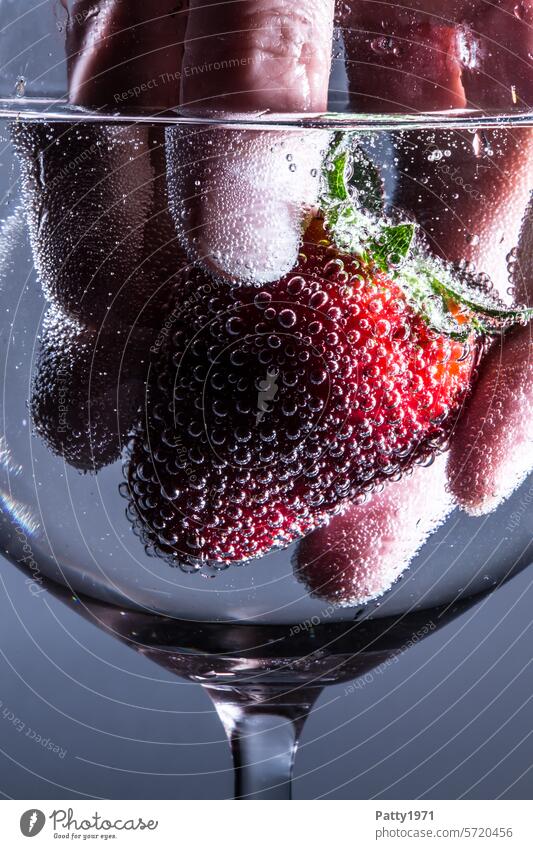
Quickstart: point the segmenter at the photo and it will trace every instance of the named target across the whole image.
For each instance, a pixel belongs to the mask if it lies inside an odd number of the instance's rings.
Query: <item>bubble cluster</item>
[[[168,168],[169,207],[174,218],[178,237],[190,261],[201,261],[216,276],[221,276],[228,282],[253,285],[275,281],[295,266],[303,224],[310,210],[318,204],[322,155],[329,142],[328,134],[322,131],[300,133],[264,132],[204,128],[200,134],[177,126],[166,129]]]

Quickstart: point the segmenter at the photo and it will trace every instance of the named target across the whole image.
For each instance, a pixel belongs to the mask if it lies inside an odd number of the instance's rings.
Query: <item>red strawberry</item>
[[[262,288],[233,287],[192,278],[173,314],[173,337],[154,363],[144,428],[134,440],[127,472],[133,515],[147,543],[176,561],[186,558],[220,561],[239,560],[259,556],[277,544],[286,544],[323,522],[348,499],[358,498],[380,481],[399,474],[415,460],[431,455],[447,436],[469,382],[476,348],[432,330],[407,300],[404,290],[369,259],[342,252],[327,239],[321,223],[316,220],[308,230],[297,268],[276,283]]]

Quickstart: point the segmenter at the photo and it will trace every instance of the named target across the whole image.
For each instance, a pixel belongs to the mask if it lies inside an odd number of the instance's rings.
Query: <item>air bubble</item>
[[[293,327],[296,323],[297,317],[294,311],[289,309],[285,309],[280,312],[279,317],[279,322],[282,327],[286,329]]]
[[[295,276],[289,281],[287,285],[287,289],[288,293],[292,296],[297,296],[301,292],[305,285],[305,281],[303,277],[299,276]],[[268,297],[270,298],[270,294]]]
[[[26,79],[21,75],[17,80],[15,84],[15,92],[16,96],[21,98],[25,96],[26,88]]]

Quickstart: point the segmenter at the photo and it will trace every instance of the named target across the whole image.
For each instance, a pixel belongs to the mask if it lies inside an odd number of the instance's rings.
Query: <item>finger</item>
[[[78,124],[52,124],[18,124],[14,130],[14,141],[21,167],[23,200],[30,233],[33,255],[45,296],[71,317],[99,330],[104,322],[120,325],[158,328],[173,281],[185,262],[168,209],[165,156],[159,128],[140,125],[85,124],[82,130]]]
[[[166,131],[171,207],[178,233],[190,259],[199,262],[217,276],[243,282],[272,282],[285,274],[295,265],[305,222],[318,199],[320,162],[329,138],[324,132],[273,132],[208,130],[187,132],[175,127]],[[333,4],[330,0],[307,0],[295,10],[292,4],[279,0],[273,4],[255,0],[209,4],[202,0],[191,2],[187,29],[182,92],[182,104],[187,111],[230,110],[320,111],[326,107],[331,55]]]
[[[532,437],[533,421],[533,380],[532,325],[517,328],[493,347],[482,366],[479,380],[475,386],[464,416],[459,421],[451,446],[448,468],[450,486],[461,506],[472,515],[482,515],[496,509],[526,477],[533,467]],[[533,287],[533,230],[532,201],[523,220],[519,243],[510,268],[516,300],[527,304],[531,302]]]
[[[484,364],[480,378],[476,385],[464,416],[459,422],[452,441],[448,466],[449,485],[459,504],[471,515],[483,515],[496,509],[526,477],[533,465],[532,424],[533,396],[533,351],[530,325],[517,329],[493,348]]]
[[[179,96],[187,3],[174,0],[150,0],[149,4],[141,0],[104,0],[98,4],[88,0],[77,0],[69,16],[66,45],[68,64],[70,101],[78,105],[106,110],[123,110],[134,113],[147,109],[151,111],[177,107]]]
[[[397,112],[447,110],[467,106],[484,111],[531,106],[533,94],[533,4],[532,0],[503,0],[496,4],[482,1],[456,0],[444,5],[436,0],[417,0],[398,5],[390,1],[363,0],[356,4],[342,4],[338,20],[343,30],[352,107],[369,111]]]
[[[323,111],[326,107],[331,56],[334,0],[307,0],[296,5],[288,0],[224,0],[215,4],[208,0],[191,0],[186,33],[186,43],[183,61],[182,102],[189,110],[210,109],[238,111],[264,109],[279,112]]]
[[[511,255],[509,264],[514,295],[517,302],[531,307],[533,299],[533,187],[530,200],[521,224],[521,229],[517,247]]]
[[[340,605],[362,604],[385,593],[408,566],[429,535],[445,520],[453,505],[445,489],[445,459],[442,455],[429,467],[415,467],[411,476],[407,476],[396,482],[388,482],[380,493],[375,494],[367,503],[350,506],[344,514],[333,518],[328,525],[315,531],[301,541],[297,552],[296,575],[315,596]]]
[[[462,68],[456,27],[454,22],[466,4],[462,2],[447,3],[444,9],[434,0],[399,5],[389,0],[378,2],[371,0],[363,0],[357,3],[345,3],[340,7],[339,20],[344,40],[351,109],[359,111],[392,113],[438,111],[464,107],[466,102],[462,79]]]
[[[252,130],[191,129],[169,128],[167,132],[167,152],[170,207],[180,241],[191,261],[198,261],[217,277],[245,283],[275,281],[291,270],[296,264],[304,226],[318,199],[322,158],[327,148],[328,134],[322,131],[288,132],[260,132]]]
[[[475,2],[461,21],[460,35],[463,54],[463,83],[469,105],[476,109],[509,111],[518,107],[527,108],[533,105],[533,0],[499,0],[498,3]]]
[[[399,7],[391,2],[364,2],[342,6],[340,22],[343,27],[352,106],[369,111],[435,111],[469,106],[487,109],[505,105],[501,96],[504,91],[511,107],[511,86],[516,64],[524,68],[524,56],[531,43],[531,30],[526,24],[530,0],[525,1],[521,22],[507,0],[496,7],[480,2],[456,2],[443,6],[434,0],[424,0]],[[517,243],[523,213],[532,185],[530,162],[533,149],[533,134],[526,129],[509,131],[479,130],[473,137],[467,133],[439,129],[417,134],[412,145],[407,135],[395,137],[396,177],[394,204],[411,212],[422,227],[432,251],[451,262],[473,262],[478,272],[489,275],[501,298],[511,302],[506,257]]]
[[[533,153],[533,134],[529,128],[508,129],[480,129],[474,134],[462,131],[438,130],[417,132],[411,144],[409,137],[397,137],[397,177],[394,200],[398,206],[411,212],[424,232],[432,252],[451,262],[467,261],[473,264],[478,272],[489,276],[501,298],[508,302],[513,300],[507,268],[507,255],[517,245],[523,216],[533,184],[531,161]]]
[[[51,450],[79,470],[94,472],[118,459],[136,420],[142,403],[147,362],[142,350],[133,350],[130,339],[116,328],[109,327],[104,334],[86,328],[54,307],[45,316],[40,341],[40,350],[32,387],[30,410],[35,431],[45,442]]]
[[[292,152],[283,150],[284,138],[275,134],[242,138],[234,156],[225,157],[235,138],[215,133],[215,145],[209,152],[217,173],[202,167],[207,143],[213,146],[213,138],[191,137],[177,129],[170,132],[169,157],[174,218],[184,246],[192,260],[200,258],[219,275],[248,279],[256,272],[262,281],[274,279],[289,270],[296,260],[303,220],[316,200],[318,189],[319,147],[314,139],[303,143],[292,137]],[[268,108],[275,96],[277,110],[325,109],[327,99],[333,14],[333,1],[309,0],[298,15],[281,1],[274,7],[256,1],[214,5],[197,2],[191,6],[181,84],[183,98],[192,100],[191,109],[222,104],[228,108]],[[157,10],[162,16],[148,21],[139,3],[127,11],[119,1],[106,5],[99,21],[87,17],[87,3],[77,4],[71,36],[71,98],[74,102],[101,107],[109,101],[109,90],[120,91],[125,74],[134,97],[119,98],[118,107],[127,109],[176,103],[179,97],[170,83],[162,91],[157,79],[181,66],[180,39],[176,37],[174,53],[168,46],[168,36],[161,28],[167,10],[164,3]],[[138,51],[141,37],[146,45],[145,53]],[[165,72],[157,74],[158,63],[165,65]],[[181,13],[178,24],[182,27],[186,16]],[[200,198],[194,187],[202,186]],[[298,176],[290,174],[300,165]]]

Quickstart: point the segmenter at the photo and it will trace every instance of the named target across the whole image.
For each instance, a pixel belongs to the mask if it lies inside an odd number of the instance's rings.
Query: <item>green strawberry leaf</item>
[[[441,264],[422,256],[416,256],[395,278],[404,291],[407,299],[416,310],[433,329],[457,339],[465,339],[473,333],[493,334],[502,332],[517,323],[525,323],[533,317],[533,309],[521,308],[508,308],[498,303],[487,294],[464,284]],[[451,303],[455,307],[452,312]]]
[[[473,292],[468,288],[460,285],[458,281],[451,279],[442,279],[432,278],[432,284],[435,289],[440,291],[451,299],[459,302],[468,309],[487,319],[508,320],[514,322],[533,317],[533,309],[524,307],[508,308],[486,298],[482,300],[479,292]]]
[[[383,186],[379,172],[360,147],[350,144],[348,138],[345,133],[337,133],[334,137],[326,163],[326,176],[327,188],[324,199],[327,207],[334,206],[340,202],[347,202],[351,205],[355,205],[361,210],[366,210],[375,215],[379,215],[383,206]]]
[[[375,216],[381,215],[383,210],[383,199],[384,193],[382,180],[378,170],[359,148],[353,154],[349,169],[350,175],[349,182],[349,186],[355,188],[358,201],[361,207]]]
[[[434,330],[455,339],[464,341],[471,335],[472,329],[470,321],[462,322],[449,310],[448,297],[442,292],[436,292],[434,285],[434,279],[429,268],[418,266],[413,263],[410,267],[403,269],[401,274],[396,278],[396,282],[400,285],[409,304],[422,319]]]
[[[347,187],[346,174],[346,169],[348,158],[348,151],[343,151],[335,157],[327,171],[327,177],[328,187],[331,199],[339,201],[344,201],[349,199],[349,192]]]
[[[415,224],[400,224],[393,226],[386,226],[382,228],[379,236],[369,242],[369,247],[372,259],[382,271],[387,272],[392,267],[399,266],[403,260],[407,257],[411,249],[415,234]]]

